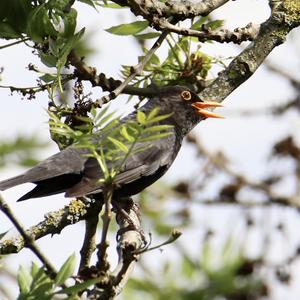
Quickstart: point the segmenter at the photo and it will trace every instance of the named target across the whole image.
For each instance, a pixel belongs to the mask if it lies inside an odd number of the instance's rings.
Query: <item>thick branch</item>
[[[85,62],[78,56],[74,50],[72,50],[69,56],[69,60],[71,64],[75,67],[75,76],[81,80],[85,80],[90,81],[93,86],[97,86],[101,87],[103,91],[114,92],[114,96],[117,90],[118,94],[121,86],[122,93],[130,95],[136,95],[144,97],[150,97],[157,93],[157,89],[153,87],[143,88],[132,86],[128,84],[125,87],[121,80],[117,80],[111,77],[107,78],[105,74],[101,73],[97,74],[96,68],[91,67],[85,64]],[[141,70],[141,63],[143,63],[142,68],[144,67],[145,62],[143,61],[133,68],[133,73],[128,81],[132,80],[132,76],[133,77],[137,75],[136,70]],[[100,105],[106,101],[109,101],[106,99],[102,100],[98,104]],[[147,56],[147,61],[150,56]]]
[[[199,95],[202,100],[212,100],[221,102],[223,100],[232,92],[252,75],[266,58],[274,48],[284,42],[287,34],[294,28],[300,25],[300,6],[299,2],[290,8],[289,3],[291,6],[294,1],[288,0],[290,1],[283,1],[285,4],[280,5],[273,9],[272,15],[266,22],[262,24],[258,35],[254,41],[238,56],[236,57],[224,71],[220,73],[217,79],[210,85],[202,91]]]
[[[60,210],[48,213],[45,215],[45,219],[36,225],[33,226],[26,230],[25,232],[31,240],[37,240],[49,234],[61,233],[62,229],[69,225],[75,224],[81,220],[86,219],[95,215],[99,210],[98,206],[103,204],[98,201],[92,202],[88,199],[82,199],[80,200],[75,200],[71,201],[70,205],[66,206]],[[17,253],[25,247],[27,247],[25,243],[24,238],[20,235],[19,235],[11,239],[5,240],[0,243],[0,255],[3,254]]]
[[[160,17],[168,17],[184,19],[188,18],[192,18],[196,16],[206,16],[214,10],[228,2],[230,0],[206,0],[194,2],[195,1],[167,1],[163,2],[158,0],[128,0],[128,4],[133,12],[133,13],[137,15],[141,15],[147,19],[151,19],[153,15]]]
[[[94,289],[89,294],[88,300],[92,300],[96,299],[103,300],[115,299],[116,296],[121,293],[133,269],[135,263],[139,257],[138,252],[145,247],[145,240],[141,224],[139,206],[133,202],[131,198],[124,199],[118,199],[117,201],[113,201],[114,210],[116,214],[116,219],[119,226],[119,229],[117,237],[117,249],[119,258],[119,262],[114,271],[110,273],[110,276],[94,287]]]
[[[221,43],[228,42],[226,43],[232,42],[238,44],[244,41],[252,41],[257,35],[259,31],[260,25],[249,23],[246,27],[237,28],[232,31],[226,29],[222,29],[217,31],[212,30],[204,26],[200,30],[196,30],[188,28],[182,28],[176,25],[171,24],[167,19],[161,18],[154,18],[153,21],[157,29],[162,29],[162,30],[166,29],[170,31],[181,35],[197,37],[199,41],[204,42],[209,40],[213,40]]]

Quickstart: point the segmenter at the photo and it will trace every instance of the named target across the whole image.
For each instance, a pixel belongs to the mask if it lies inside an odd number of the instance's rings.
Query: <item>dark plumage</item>
[[[134,153],[128,157],[125,165],[115,179],[115,186],[114,195],[121,197],[130,196],[138,193],[164,175],[174,161],[180,149],[184,136],[201,120],[207,117],[218,117],[218,115],[202,110],[207,107],[221,106],[217,103],[201,102],[198,96],[184,87],[175,86],[161,89],[159,95],[148,101],[142,108],[143,111],[149,112],[155,107],[160,107],[160,114],[165,114],[174,113],[169,117],[159,123],[173,125],[171,130],[172,134],[162,139],[149,142],[146,149],[142,152]],[[21,197],[18,201],[51,195],[64,192],[66,197],[78,197],[86,195],[97,194],[101,195],[103,187],[99,180],[103,175],[96,159],[83,155],[89,152],[87,149],[78,148],[71,146],[41,162],[37,165],[21,175],[0,182],[0,190],[4,190],[24,183],[31,182],[36,184],[35,188]],[[125,123],[127,118],[134,117],[135,112],[123,120]],[[96,142],[101,144],[101,139]]]

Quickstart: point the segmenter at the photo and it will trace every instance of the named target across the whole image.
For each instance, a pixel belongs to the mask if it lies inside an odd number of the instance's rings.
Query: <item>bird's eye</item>
[[[188,91],[183,91],[181,94],[182,99],[186,101],[190,101],[192,98],[192,96],[190,92]]]

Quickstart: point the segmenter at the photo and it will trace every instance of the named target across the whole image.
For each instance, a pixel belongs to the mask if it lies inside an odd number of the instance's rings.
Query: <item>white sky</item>
[[[249,80],[227,98],[224,104],[225,108],[219,111],[227,118],[223,120],[208,120],[198,126],[197,133],[205,142],[206,147],[214,151],[221,149],[233,160],[235,168],[255,180],[267,171],[262,163],[268,154],[270,144],[289,133],[293,133],[299,139],[299,114],[290,114],[279,121],[270,117],[250,118],[241,118],[231,117],[231,111],[239,109],[267,107],[272,104],[282,103],[293,96],[293,92],[285,80],[268,72],[265,68],[260,68]],[[118,77],[120,65],[134,65],[139,51],[131,38],[114,36],[107,33],[102,29],[135,19],[124,10],[102,10],[98,13],[80,4],[79,15],[80,20],[78,28],[84,27],[93,34],[90,41],[92,47],[99,48],[99,52],[87,61],[94,67],[110,76]],[[17,134],[36,134],[47,142],[49,135],[47,128],[47,115],[45,109],[47,105],[47,94],[38,96],[35,101],[20,100],[20,96],[15,93],[11,97],[8,90],[0,89],[0,99],[2,103],[0,113],[0,139],[8,139]],[[41,66],[35,57],[31,56],[31,50],[22,46],[17,46],[0,51],[0,65],[5,67],[0,85],[35,86],[35,75],[25,69],[29,62]],[[23,224],[27,227],[40,221],[46,212],[58,209],[70,201],[60,195],[38,200],[31,200],[20,203],[14,202],[31,185],[25,185],[3,192],[2,194]],[[224,7],[216,11],[215,16],[226,20],[225,26],[232,29],[238,26],[243,26],[250,22],[262,22],[270,16],[267,1],[259,0],[231,1]],[[84,232],[82,225],[77,225],[65,228],[62,234],[53,238],[47,237],[39,241],[39,245],[50,259],[61,265],[74,250],[78,254]],[[275,49],[269,59],[293,74],[299,74],[299,60],[300,44],[299,31],[291,33],[286,44]],[[198,208],[194,218],[201,218],[203,224],[208,223],[219,231],[228,226],[235,226],[234,220],[238,219],[240,212],[229,208],[206,208],[204,213]],[[195,168],[185,167],[191,165],[191,150],[184,148],[165,179],[174,180],[180,175],[187,177],[195,173]],[[211,44],[203,46],[203,51],[207,51],[212,55],[223,57],[235,55],[241,51],[240,47],[230,44]],[[278,286],[274,287],[273,300],[285,299],[296,300],[300,284],[300,274],[289,289]],[[290,229],[288,243],[285,239],[273,249],[274,257],[287,254],[292,247],[296,232]],[[27,249],[8,260],[12,269],[16,269],[20,263],[36,260]],[[284,213],[290,227],[299,226],[299,214],[287,209]],[[14,167],[1,170],[0,180],[18,174],[21,170]],[[156,252],[146,254],[152,261],[167,258],[170,247],[165,249],[161,256]],[[197,231],[193,228],[181,237],[188,244],[197,237]],[[5,216],[0,213],[0,233],[12,227]],[[52,146],[40,152],[39,158],[43,159],[57,151],[53,143]],[[269,226],[275,223],[279,213],[272,209]],[[94,98],[101,93],[99,88],[92,90]],[[292,43],[290,39],[298,39],[298,44]],[[159,54],[164,55],[166,49],[160,49]],[[298,263],[295,267],[300,268]]]

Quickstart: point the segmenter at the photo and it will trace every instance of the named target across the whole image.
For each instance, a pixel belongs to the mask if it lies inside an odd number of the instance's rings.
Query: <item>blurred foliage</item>
[[[43,149],[48,146],[48,143],[44,143],[40,141],[38,137],[34,135],[29,137],[23,136],[17,136],[14,140],[8,141],[0,141],[0,168],[8,165],[13,164],[19,165],[25,167],[30,167],[34,165],[38,162],[36,155],[38,153]]]
[[[203,242],[198,260],[194,260],[186,252],[179,248],[180,259],[172,262],[166,262],[159,267],[161,271],[155,271],[155,276],[153,270],[146,270],[144,266],[144,272],[142,276],[138,278],[132,278],[128,283],[124,292],[124,299],[128,299],[163,300],[167,299],[182,300],[215,300],[219,299],[238,300],[250,300],[259,299],[268,296],[268,288],[263,278],[258,272],[254,262],[243,257],[234,244],[230,239],[226,241],[223,247],[217,251],[211,246],[209,239]]]
[[[48,300],[53,299],[59,296],[59,299],[76,299],[78,293],[86,289],[95,283],[97,279],[93,279],[80,283],[75,283],[74,285],[67,287],[65,285],[66,282],[73,273],[75,268],[75,255],[71,255],[66,261],[59,270],[55,277],[51,276],[45,272],[43,267],[40,267],[33,262],[30,271],[25,268],[21,266],[18,273],[17,278],[20,290],[20,293],[17,299],[20,300],[29,300],[33,299],[40,300]]]

